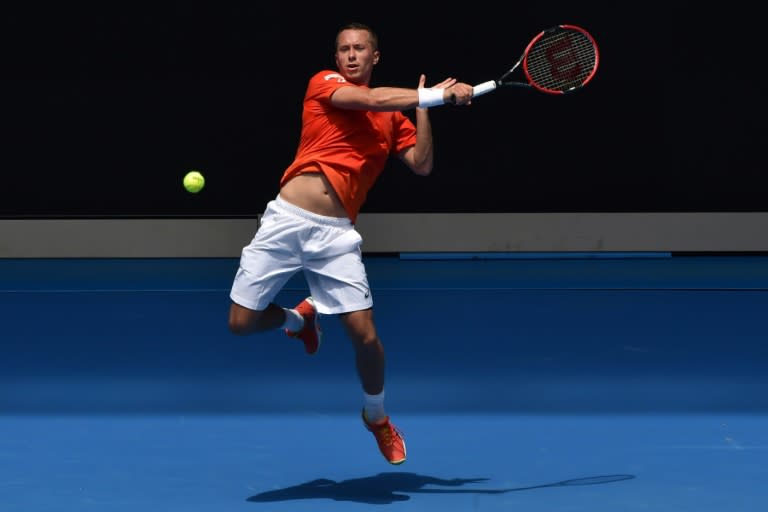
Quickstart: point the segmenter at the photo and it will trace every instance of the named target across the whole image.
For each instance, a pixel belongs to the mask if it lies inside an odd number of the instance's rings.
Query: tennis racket
[[[473,93],[475,97],[488,93],[499,88],[514,87],[532,88],[541,92],[555,95],[569,93],[582,88],[591,81],[597,71],[599,60],[599,50],[594,38],[583,28],[573,25],[558,25],[541,32],[532,39],[514,66],[498,79],[481,83],[475,86]],[[513,74],[521,65],[526,81],[513,80]]]

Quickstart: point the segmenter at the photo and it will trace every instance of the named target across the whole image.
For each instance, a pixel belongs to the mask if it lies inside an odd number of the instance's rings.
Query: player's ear
[[[373,63],[374,65],[378,64],[380,57],[380,53],[379,51],[375,51],[373,57]]]

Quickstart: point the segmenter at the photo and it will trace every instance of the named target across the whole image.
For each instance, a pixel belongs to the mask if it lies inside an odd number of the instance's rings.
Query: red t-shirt
[[[339,73],[325,69],[310,78],[303,104],[301,138],[294,161],[285,171],[280,182],[281,186],[307,168],[319,168],[325,175],[339,197],[350,219],[354,223],[367,194],[383,170],[389,157],[416,143],[416,128],[410,119],[401,112],[377,112],[343,109],[334,107],[331,102],[331,94],[340,87],[366,87],[347,82]]]

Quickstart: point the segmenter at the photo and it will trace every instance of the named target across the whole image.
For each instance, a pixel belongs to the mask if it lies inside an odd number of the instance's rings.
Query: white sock
[[[384,407],[384,400],[385,394],[383,390],[382,392],[376,395],[370,395],[364,392],[364,405],[365,417],[369,423],[374,423],[386,417],[386,413]]]
[[[286,318],[285,322],[282,327],[288,330],[293,333],[300,331],[304,325],[304,319],[296,310],[292,309],[283,308]]]

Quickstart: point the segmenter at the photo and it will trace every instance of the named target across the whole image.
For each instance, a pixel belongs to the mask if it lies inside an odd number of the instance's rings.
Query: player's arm
[[[350,86],[341,87],[335,91],[331,97],[331,102],[335,107],[347,109],[386,112],[407,110],[418,107],[425,97],[424,91],[420,94],[418,89],[413,89],[393,87],[382,87],[370,88],[355,86],[350,84]],[[467,104],[471,96],[471,87],[462,87],[467,84],[457,84],[456,79],[450,78],[428,89],[421,87],[419,88],[428,91],[425,96],[438,97],[445,103]]]
[[[417,89],[411,89],[392,87],[384,87],[370,88],[354,86],[340,88],[334,92],[331,101],[334,106],[340,108],[358,110],[376,111],[380,112],[409,110],[415,108],[419,105],[419,95]],[[443,90],[444,98],[447,93]]]
[[[399,158],[415,173],[419,175],[425,176],[431,173],[433,166],[433,146],[431,122],[426,108],[416,108],[416,141],[415,145],[407,148],[400,152]],[[419,87],[423,87],[425,82],[425,76],[421,75],[419,82]]]
[[[400,152],[400,159],[415,173],[419,175],[425,176],[431,173],[433,166],[433,151],[431,123],[429,118],[427,109],[416,108],[416,144],[405,149]]]

